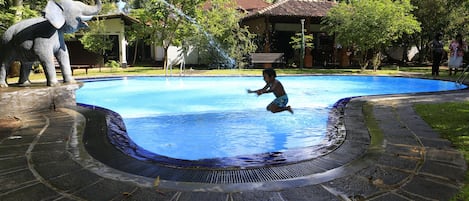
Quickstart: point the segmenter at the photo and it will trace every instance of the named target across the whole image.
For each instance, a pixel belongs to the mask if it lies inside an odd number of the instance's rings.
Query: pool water
[[[328,115],[332,107],[340,98],[369,95],[426,92],[461,89],[465,87],[452,82],[394,77],[366,76],[282,76],[278,77],[284,86],[289,97],[289,102],[295,113],[284,112],[272,114],[264,108],[275,98],[273,94],[247,94],[246,89],[258,89],[266,85],[261,76],[251,77],[133,77],[99,80],[88,80],[77,92],[77,102],[103,107],[115,111],[123,117],[129,137],[143,149],[170,158],[192,160],[241,156],[272,152],[281,152],[292,149],[315,146],[328,143],[326,135]]]

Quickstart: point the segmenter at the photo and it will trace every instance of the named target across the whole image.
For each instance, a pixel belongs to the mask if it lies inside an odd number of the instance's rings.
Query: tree
[[[291,37],[291,41],[289,43],[292,47],[294,50],[298,50],[298,55],[299,55],[298,59],[300,60],[300,64],[302,62],[301,59],[304,59],[302,54],[304,54],[304,48],[311,48],[311,50],[314,46],[314,39],[312,34],[305,34],[304,37],[304,45],[303,43],[303,39],[302,35],[303,35],[300,31],[299,33],[295,33],[295,35]],[[305,30],[303,31],[307,33],[307,30]]]
[[[168,48],[172,45],[177,46],[181,46],[184,38],[186,38],[189,32],[183,31],[185,27],[191,26],[191,19],[194,19],[196,10],[202,2],[201,0],[170,0],[166,1],[160,0],[148,0],[145,4],[144,8],[134,11],[138,19],[142,22],[137,29],[142,32],[147,36],[144,41],[148,44],[153,44],[164,47],[164,65],[165,73],[167,76],[168,64]]]
[[[244,66],[243,59],[248,53],[253,52],[257,48],[253,41],[255,35],[250,33],[246,27],[240,27],[239,22],[241,15],[236,9],[236,5],[234,1],[228,0],[210,0],[210,9],[208,9],[201,7],[196,11],[196,18],[198,23],[195,26],[197,35],[192,35],[189,39],[185,46],[190,45],[197,47],[202,55],[205,55],[205,59],[211,61],[216,64],[221,64],[235,65],[241,68]],[[190,28],[185,31],[193,32]]]
[[[40,12],[39,7],[40,4],[42,9],[47,1],[26,1],[20,0],[0,0],[0,34],[1,36],[5,30],[9,27],[20,20],[38,16]]]
[[[405,44],[410,43],[415,45],[420,53],[419,56],[419,61],[424,61],[425,57],[429,51],[428,43],[432,40],[437,32],[443,32],[447,29],[450,22],[449,16],[448,9],[450,5],[449,2],[454,0],[411,0],[412,4],[416,9],[412,12],[416,18],[421,24],[421,32],[415,33],[406,38],[408,39],[401,42]]]
[[[325,26],[325,30],[331,34],[335,34],[336,38],[336,42],[344,46],[352,47],[361,53],[361,60],[360,64],[363,71],[371,61],[378,61],[380,53],[384,48],[403,36],[403,34],[411,34],[421,31],[420,24],[410,12],[415,8],[410,4],[410,0],[351,0],[350,3],[340,3],[331,9],[321,23]],[[374,71],[376,70],[378,62],[373,62]]]
[[[90,29],[86,31],[82,31],[83,36],[79,39],[82,44],[83,44],[84,48],[90,51],[99,55],[104,55],[107,50],[112,50],[113,46],[113,41],[108,37],[110,36],[103,34],[106,32],[105,27],[102,21],[101,20],[97,20],[92,23],[89,24],[90,28]]]
[[[458,33],[462,33],[462,34],[467,36],[469,32],[469,0],[456,0],[455,2],[451,1],[449,2],[448,17],[448,27],[446,31],[446,33],[452,37],[454,37]]]
[[[80,31],[83,37],[79,38],[85,49],[97,54],[103,56],[105,55],[106,51],[113,49],[113,42],[109,36],[109,35],[105,34],[107,31],[104,22],[99,19],[89,23],[89,28],[81,30]],[[102,8],[100,13],[110,14],[119,12],[115,3],[116,2],[109,3],[103,4]],[[76,36],[72,35],[71,38]],[[93,2],[96,0],[92,0]],[[107,61],[105,61],[105,59],[103,63]]]

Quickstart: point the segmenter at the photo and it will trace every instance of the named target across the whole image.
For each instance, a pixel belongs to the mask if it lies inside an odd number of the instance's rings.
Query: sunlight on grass
[[[262,69],[210,69],[212,70],[204,69],[193,69],[189,67],[182,71],[178,68],[170,69],[166,71],[161,67],[143,67],[135,66],[137,67],[119,68],[104,68],[106,67],[98,68],[88,69],[88,75],[84,69],[78,69],[74,70],[74,77],[79,79],[80,78],[105,77],[120,76],[193,76],[228,76],[232,75],[241,76],[262,76]],[[381,70],[375,71],[368,69],[363,71],[358,68],[326,68],[328,69],[320,68],[305,68],[301,69],[297,68],[276,68],[277,74],[282,75],[320,74],[344,74],[367,75],[399,75],[406,72],[418,73],[423,77],[429,77],[430,72],[427,67],[402,67],[398,68],[395,66],[390,66],[388,67],[384,66]],[[31,73],[30,78],[31,82],[45,82],[45,77],[44,73]],[[17,83],[18,78],[8,78],[8,83]],[[61,75],[59,71],[57,74],[58,79],[61,79]]]
[[[466,162],[469,162],[469,102],[456,102],[452,103],[430,104],[418,104],[414,106],[418,114],[434,129],[439,132],[442,137],[451,141],[456,148],[464,155]],[[453,200],[469,200],[469,174],[466,172],[464,188],[461,191]]]

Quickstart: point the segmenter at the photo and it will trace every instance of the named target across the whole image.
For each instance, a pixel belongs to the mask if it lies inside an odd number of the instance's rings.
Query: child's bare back
[[[276,79],[276,71],[271,68],[267,68],[269,69],[264,69],[263,73],[263,77],[266,84],[262,89],[254,90],[248,90],[248,93],[255,93],[258,95],[273,92],[276,98],[268,105],[266,109],[272,112],[272,113],[281,112],[286,110],[293,114],[293,111],[290,106],[287,106],[288,101],[288,97],[283,86],[281,82]]]

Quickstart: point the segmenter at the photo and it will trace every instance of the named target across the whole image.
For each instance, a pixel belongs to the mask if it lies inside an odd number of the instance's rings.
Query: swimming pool
[[[117,112],[122,116],[130,139],[145,150],[165,157],[183,160],[200,160],[216,158],[249,158],[248,156],[265,153],[284,153],[290,150],[297,150],[300,154],[302,149],[309,147],[322,146],[332,143],[326,134],[328,121],[332,107],[341,98],[356,96],[441,91],[465,88],[452,82],[396,77],[366,76],[281,76],[277,78],[283,83],[290,99],[289,103],[295,112],[293,115],[288,112],[273,114],[264,109],[274,98],[273,94],[265,94],[259,97],[254,94],[247,94],[245,89],[257,89],[266,85],[261,77],[250,77],[129,77],[99,80],[87,80],[82,88],[77,91],[77,102],[100,106]]]

